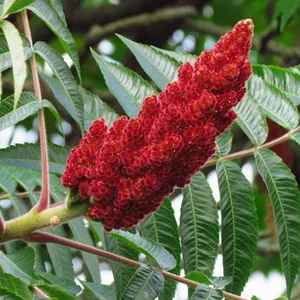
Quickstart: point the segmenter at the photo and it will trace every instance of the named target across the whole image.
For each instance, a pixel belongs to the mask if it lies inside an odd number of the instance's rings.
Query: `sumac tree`
[[[254,266],[258,242],[258,221],[254,188],[242,172],[239,159],[250,156],[254,158],[257,172],[260,176],[268,192],[277,225],[281,261],[289,299],[300,264],[300,194],[295,176],[279,156],[269,148],[290,140],[300,145],[300,133],[298,109],[300,94],[300,69],[296,67],[287,69],[264,65],[251,65],[249,59],[254,27],[250,19],[240,21],[216,43],[212,50],[202,52],[199,56],[169,51],[137,43],[123,36],[118,36],[132,52],[152,82],[147,82],[134,72],[99,55],[92,49],[91,53],[103,75],[107,85],[127,115],[120,116],[97,96],[83,88],[79,60],[75,42],[66,22],[60,1],[33,0],[6,0],[1,3],[0,73],[11,69],[14,81],[14,94],[0,101],[0,130],[10,127],[30,116],[38,114],[40,142],[36,144],[20,144],[0,150],[0,199],[10,199],[14,209],[3,209],[0,221],[0,241],[3,246],[0,256],[0,295],[7,299],[70,299],[95,297],[99,299],[173,299],[178,281],[189,286],[189,299],[245,299],[240,296]],[[82,137],[78,145],[72,149],[47,142],[45,111],[49,110],[61,126],[62,122],[59,112],[51,102],[44,98],[40,80],[47,84],[60,104],[74,120]],[[73,64],[72,71],[58,52],[45,42],[33,41],[28,18],[29,11],[37,16],[54,32]],[[107,259],[114,275],[114,284],[109,286],[101,283],[98,257]],[[73,253],[79,249],[85,268],[86,280],[77,284],[72,262]],[[216,203],[204,172],[208,167],[216,169],[221,203]],[[250,146],[237,152],[231,152],[234,133],[242,131],[248,137]],[[286,130],[283,135],[267,141],[268,129],[266,117]],[[183,194],[180,221],[177,225],[171,202],[177,194]],[[219,251],[223,258],[224,277],[213,277],[213,270]],[[24,83],[29,75],[34,81],[34,93],[25,90]],[[11,18],[12,14],[22,21],[24,35],[19,32]],[[47,63],[54,76],[44,73],[38,63]],[[45,260],[51,266],[50,270],[45,268]],[[179,276],[182,267],[186,277]],[[218,221],[218,209],[222,217]]]

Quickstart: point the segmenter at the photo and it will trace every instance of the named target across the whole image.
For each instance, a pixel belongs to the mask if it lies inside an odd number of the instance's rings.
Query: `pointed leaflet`
[[[84,225],[81,219],[77,219],[79,220],[73,220],[69,222],[68,223],[76,241],[77,241],[86,245],[93,246],[94,246],[94,244],[91,238],[88,230]],[[98,257],[92,254],[82,251],[81,252],[82,256],[89,271],[93,282],[98,283],[101,281],[100,275],[100,271]]]
[[[12,67],[12,63],[10,54],[7,42],[5,36],[2,34],[0,34],[0,72],[2,72]],[[27,60],[31,57],[33,52],[30,47],[29,43],[25,36],[23,36],[22,34],[20,35],[23,41],[24,51],[25,60]]]
[[[97,96],[85,89],[80,86],[79,89],[83,100],[84,106],[84,127],[86,131],[87,131],[89,127],[92,123],[95,120],[99,118],[104,118],[106,123],[109,127],[112,125],[113,121],[117,120],[120,116],[104,102]]]
[[[149,215],[142,221],[140,223],[141,235],[146,238],[154,242],[158,243],[166,249],[169,253],[173,255],[177,263],[176,267],[170,272],[179,275],[180,271],[180,254],[181,252],[179,240],[178,226],[175,218],[174,211],[171,205],[169,198],[165,198],[163,203],[160,208],[156,212]],[[177,283],[174,280],[166,279],[165,278],[164,287],[159,296],[159,300],[166,300],[171,299],[174,295]]]
[[[76,300],[77,298],[67,291],[59,286],[51,284],[37,284],[38,288],[45,292],[47,295],[51,297],[51,299],[55,299],[72,300]]]
[[[4,0],[3,6],[2,15],[1,17],[6,16],[4,15],[15,13],[25,8],[29,5],[35,1],[36,0]]]
[[[97,222],[91,222],[92,226],[97,227],[97,232],[100,236],[101,241],[105,250],[116,254],[122,256],[126,257],[133,260],[138,260],[138,252],[129,247],[123,243],[114,238],[110,234],[105,232],[101,226],[97,226]],[[110,260],[109,263],[112,269],[114,277],[117,295],[117,299],[120,299],[129,281],[135,272],[135,268],[115,261]]]
[[[73,118],[77,121],[80,127],[83,132],[84,123],[83,104],[81,95],[80,95],[78,86],[68,66],[60,55],[52,48],[43,42],[37,42],[34,46],[36,53],[40,56],[47,62],[60,83],[61,87],[65,93],[68,105],[67,110]],[[62,106],[66,103],[61,102]],[[57,99],[60,101],[60,98]]]
[[[287,293],[289,297],[290,295],[293,283],[297,274],[298,274],[300,263],[300,195],[294,175],[292,174],[290,170],[275,153],[267,149],[262,149],[255,152],[255,154],[257,169],[264,181],[269,193],[271,199],[275,217],[278,230],[281,258],[287,285]]]
[[[28,284],[25,283],[19,279],[11,275],[4,273],[0,272],[0,296],[5,296],[12,295],[18,297],[20,297],[16,299],[31,300],[32,300],[32,295],[28,288],[29,288]],[[15,298],[8,298],[10,299],[14,299]]]
[[[58,117],[58,122],[61,123],[61,120],[55,108],[49,101],[45,100],[39,102],[34,94],[30,92],[23,92],[20,96],[18,104],[15,110],[14,109],[13,96],[10,96],[0,102],[0,131],[1,131],[23,120],[29,116],[33,115],[39,111],[42,107],[46,107],[50,109],[54,114],[57,119]]]
[[[196,270],[201,271],[207,275],[212,275],[216,258],[218,253],[218,245],[219,237],[218,220],[217,207],[208,183],[204,175],[200,172],[192,177],[191,183],[183,189],[183,200],[181,208],[180,227],[180,231],[182,246],[182,250],[184,265],[185,274]]]
[[[73,62],[80,80],[81,82],[80,67],[78,54],[74,38],[68,28],[58,14],[52,7],[47,0],[37,0],[27,8],[32,11],[42,20],[43,20],[52,31],[59,39],[65,49],[67,53],[71,58]]]
[[[136,250],[144,254],[153,261],[157,263],[160,267],[166,270],[174,269],[176,266],[176,261],[172,255],[165,249],[157,243],[153,243],[137,234],[132,234],[132,233],[120,230],[113,230],[110,234],[117,239]]]
[[[300,2],[297,0],[292,0],[288,1],[284,0],[278,0],[276,5],[275,10],[273,15],[272,20],[273,21],[279,17],[281,14],[280,25],[280,31],[282,32],[284,28],[288,21],[291,17],[296,12],[300,5]]]
[[[14,80],[14,108],[16,108],[18,102],[21,94],[26,77],[26,66],[24,52],[23,43],[18,31],[13,24],[7,21],[4,20],[0,21],[0,26],[4,33],[5,37],[7,41],[12,63]]]
[[[293,133],[290,137],[290,139],[294,140],[296,142],[300,145],[300,132],[297,132]]]
[[[21,168],[4,166],[0,166],[0,169],[4,171],[21,185],[24,189],[25,190],[29,192],[33,190],[37,185],[36,177],[33,171],[27,169]]]
[[[248,82],[248,92],[258,104],[262,109],[264,113],[277,123],[287,129],[291,129],[297,126],[299,121],[299,117],[297,109],[289,98],[282,92],[274,86],[266,82],[262,79],[254,74],[253,74]]]
[[[26,247],[19,250],[13,253],[6,255],[0,250],[0,265],[4,273],[8,273],[14,276],[27,283],[27,284],[31,284],[33,280],[32,276],[33,276],[34,272],[35,256],[34,250],[30,247]]]
[[[264,143],[267,138],[268,134],[268,128],[266,118],[258,105],[254,100],[253,96],[247,91],[247,93],[242,100],[234,109],[238,116],[238,118],[236,121],[239,126],[249,138],[251,142],[255,145],[260,145]]]
[[[16,190],[17,186],[17,183],[12,176],[11,176],[4,170],[0,169],[0,189],[3,189],[8,195],[10,200],[11,200],[14,207],[18,215],[22,215],[26,213],[28,210],[26,205],[23,200],[18,197],[14,194]]]
[[[17,144],[19,145],[9,147],[4,149],[0,149],[0,166],[2,165],[20,167],[28,169],[41,170],[40,144]],[[56,145],[52,144],[48,144],[48,149],[50,172],[61,174],[63,173],[66,165],[66,161],[69,155],[70,149],[69,147],[63,147]]]
[[[189,53],[183,52],[178,52],[161,49],[157,47],[151,46],[150,47],[170,57],[175,59],[177,62],[183,64],[181,63],[189,62],[192,64],[194,64],[197,58],[197,56]]]
[[[96,297],[101,300],[116,300],[116,293],[114,288],[110,286],[99,284],[101,283],[93,283],[82,281],[79,282]]]
[[[47,283],[57,285],[64,289],[68,290],[71,294],[75,295],[81,292],[81,289],[79,285],[78,285],[73,281],[67,278],[57,277],[59,276],[54,275],[51,273],[44,273],[46,272],[37,274],[38,277]]]
[[[209,286],[204,285],[200,284],[195,290],[192,296],[191,296],[190,300],[222,300],[223,298],[223,293],[221,290],[217,289],[213,290],[209,288]]]
[[[142,266],[142,267],[138,268],[134,275],[131,279],[127,286],[121,299],[122,300],[134,300],[155,299],[159,293],[162,289],[164,284],[164,277],[160,272],[152,270],[150,268]]]
[[[232,146],[232,141],[233,137],[232,133],[230,129],[228,129],[220,136],[216,139],[216,155],[219,156],[223,156],[227,155],[230,151]]]
[[[222,221],[222,247],[224,276],[232,276],[232,283],[227,286],[226,290],[239,295],[242,291],[252,270],[256,252],[257,242],[257,220],[255,203],[251,185],[247,180],[236,163],[224,160],[220,160],[217,165],[217,173],[220,192],[220,196]]]
[[[50,0],[50,3],[52,7],[57,13],[62,21],[63,21],[66,26],[67,26],[67,24],[65,16],[63,9],[62,1],[60,0]]]
[[[299,85],[300,81],[300,75],[291,69],[285,69],[275,66],[257,65],[253,65],[253,71],[256,75],[260,77],[266,82],[274,86],[278,89],[285,93],[293,102],[296,106],[300,104],[300,89]]]
[[[110,90],[119,102],[128,116],[131,118],[135,118],[145,97],[150,96],[157,93],[149,84],[138,75],[132,71],[120,65],[114,63],[108,62],[91,49],[92,54],[103,74],[107,85]]]
[[[140,44],[130,40],[120,35],[117,36],[125,43],[135,56],[140,64],[144,70],[153,81],[158,85],[161,90],[165,89],[167,84],[177,79],[177,72],[180,65],[176,60],[146,45]]]

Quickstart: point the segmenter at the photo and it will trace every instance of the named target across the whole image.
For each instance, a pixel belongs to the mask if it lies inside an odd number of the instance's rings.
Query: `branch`
[[[140,27],[145,27],[157,22],[166,21],[170,22],[177,19],[181,19],[187,17],[194,17],[197,13],[196,9],[192,6],[177,6],[179,7],[163,8],[158,10],[152,13],[145,13],[138,15],[122,19],[108,24],[104,26],[97,25],[92,27],[88,32],[86,40],[87,44],[92,45],[96,43],[100,40],[116,33],[126,31],[132,29],[136,29]]]
[[[267,40],[265,44],[265,34],[264,32],[261,36],[253,36],[253,45],[259,52],[262,48],[262,43],[264,43],[265,52],[269,52],[267,53],[280,56],[286,59],[295,59],[300,62],[300,48],[288,48],[274,41]],[[186,26],[188,29],[197,31],[199,33],[210,35],[218,38],[223,35],[231,29],[226,27],[221,27],[212,23],[206,21],[202,21],[190,19],[186,21]]]
[[[145,13],[122,19],[112,22],[104,26],[100,26],[98,25],[92,26],[88,33],[86,38],[85,45],[80,54],[80,60],[84,61],[88,53],[89,55],[89,48],[93,46],[103,39],[116,33],[121,33],[127,31],[131,29],[136,29],[152,25],[152,24],[164,21],[165,22],[171,22],[178,19],[182,19],[186,17],[194,17],[197,13],[195,7],[191,6],[176,6],[178,7],[165,8],[159,9],[152,13]]]
[[[71,240],[51,234],[42,232],[37,232],[29,235],[28,241],[32,242],[43,243],[54,243],[81,250],[90,253],[94,254],[98,256],[126,264],[136,268],[140,267],[144,264],[112,253],[93,247]],[[196,287],[200,284],[195,281],[187,279],[158,268],[153,268],[151,269],[161,273],[164,277],[183,283],[192,287]],[[234,300],[248,300],[241,297],[224,291],[223,293],[225,297]]]
[[[39,112],[39,117],[40,139],[41,149],[42,171],[42,185],[41,194],[39,202],[36,207],[37,211],[41,211],[47,209],[49,206],[50,200],[49,177],[49,165],[48,160],[47,139],[44,112],[42,108]],[[33,55],[30,60],[33,79],[34,85],[35,94],[39,102],[42,102],[42,97],[40,83],[37,69],[37,65],[35,55],[33,50]],[[31,48],[33,49],[33,45],[29,23],[26,8],[22,13],[24,29],[25,30],[25,34],[30,43]]]
[[[45,210],[38,212],[37,210],[33,209],[26,214],[14,219],[10,220],[5,223],[5,230],[4,234],[0,238],[0,244],[9,241],[13,240],[20,239],[24,240],[33,232],[37,230],[52,226],[57,226],[67,222],[82,215],[86,214],[90,205],[91,204],[87,201],[84,202],[73,204],[71,208],[66,208],[63,202],[59,205],[51,207]]]
[[[265,148],[270,148],[288,140],[293,133],[300,131],[300,126],[298,126],[298,127],[292,130],[280,137],[262,145],[248,149],[233,153],[223,157],[215,158],[208,160],[204,167],[202,168],[212,165],[216,164],[219,160],[235,159],[252,155],[255,151]]]

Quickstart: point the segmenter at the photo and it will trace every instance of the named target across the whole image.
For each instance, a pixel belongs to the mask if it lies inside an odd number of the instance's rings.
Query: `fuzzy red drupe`
[[[237,117],[232,109],[243,97],[246,91],[245,84],[252,72],[248,58],[253,34],[253,23],[249,19],[238,22],[233,29],[222,37],[212,50],[201,53],[194,65],[186,63],[181,66],[178,73],[178,80],[170,84],[158,96],[154,95],[145,99],[137,118],[129,119],[124,116],[114,122],[111,128],[107,127],[103,119],[95,120],[78,145],[72,150],[67,162],[67,167],[62,178],[63,185],[70,189],[78,188],[83,200],[93,196],[96,202],[91,205],[88,214],[89,218],[101,221],[107,230],[133,227],[148,214],[157,210],[163,202],[163,198],[171,193],[175,187],[183,187],[190,182],[191,176],[197,172],[215,152],[215,139],[227,129]]]

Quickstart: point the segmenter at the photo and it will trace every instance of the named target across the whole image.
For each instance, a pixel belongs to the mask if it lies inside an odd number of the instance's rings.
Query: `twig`
[[[121,33],[129,30],[134,28],[135,29],[151,25],[151,24],[163,21],[166,22],[171,22],[174,20],[181,19],[187,17],[194,17],[197,13],[196,9],[192,6],[176,6],[178,7],[164,8],[160,9],[152,13],[145,13],[126,18],[109,23],[107,25],[103,26],[96,25],[91,27],[86,37],[85,43],[84,47],[80,53],[80,60],[84,61],[86,57],[89,52],[89,48],[93,46],[103,39],[116,33]]]
[[[47,209],[49,206],[50,200],[49,177],[49,167],[48,158],[47,141],[45,120],[44,112],[42,108],[39,112],[39,117],[40,139],[41,149],[42,171],[42,187],[41,194],[39,202],[36,207],[37,211],[41,211]],[[34,53],[30,60],[31,64],[31,67],[34,85],[35,94],[39,102],[42,102],[42,97],[40,83],[37,69],[37,65],[35,55]],[[23,23],[26,37],[29,41],[31,47],[33,50],[33,45],[29,23],[26,9],[22,11]]]
[[[5,230],[4,234],[0,238],[0,244],[8,241],[20,239],[25,239],[33,232],[37,230],[52,226],[57,226],[65,223],[75,218],[82,216],[87,213],[88,209],[90,205],[87,200],[83,202],[74,204],[72,207],[68,208],[65,207],[64,203],[58,206],[48,208],[48,209],[38,212],[34,209],[27,213],[17,218],[5,222]]]
[[[28,192],[20,192],[22,193],[17,193],[14,195],[21,197],[27,197],[29,196]],[[0,195],[0,200],[9,199],[9,195],[7,194],[2,194],[4,195]]]
[[[54,243],[67,246],[97,255],[108,259],[117,261],[131,266],[137,268],[141,267],[142,263],[111,253],[97,248],[93,247],[71,240],[51,234],[42,232],[37,232],[31,234],[27,240],[31,242],[44,243]],[[165,277],[188,285],[194,287],[198,287],[199,283],[195,281],[187,279],[158,268],[152,268],[152,270],[158,271]],[[223,293],[225,297],[234,300],[247,300],[241,297],[224,291]]]
[[[207,162],[203,168],[212,165],[216,164],[219,160],[235,159],[252,155],[255,151],[265,148],[270,148],[288,140],[292,134],[298,131],[300,131],[300,126],[299,126],[280,137],[262,145],[248,149],[233,153],[223,157],[215,158],[208,160]]]

